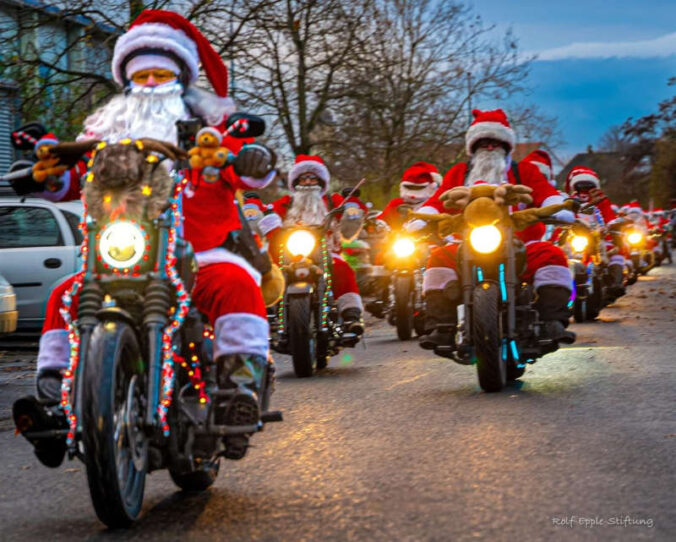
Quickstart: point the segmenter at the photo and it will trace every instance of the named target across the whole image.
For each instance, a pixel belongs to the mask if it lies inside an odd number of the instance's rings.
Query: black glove
[[[234,161],[234,170],[240,176],[244,176],[259,179],[265,178],[268,173],[273,169],[276,163],[276,154],[269,148],[261,144],[253,143],[244,146],[237,156]]]

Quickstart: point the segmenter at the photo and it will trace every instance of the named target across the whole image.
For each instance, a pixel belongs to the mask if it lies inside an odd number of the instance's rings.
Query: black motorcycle
[[[299,377],[308,377],[314,374],[315,369],[322,369],[327,366],[329,358],[337,354],[342,347],[354,347],[359,340],[359,336],[343,330],[332,290],[332,256],[328,246],[327,231],[334,217],[345,210],[341,207],[337,207],[328,213],[323,223],[316,226],[298,226],[283,228],[280,233],[281,240],[279,265],[286,279],[286,286],[283,297],[276,307],[268,312],[271,334],[271,346],[277,352],[291,355],[295,374]]]
[[[214,337],[205,317],[189,304],[189,294],[197,269],[191,245],[178,236],[178,200],[176,196],[157,220],[118,219],[98,222],[89,217],[86,221],[87,237],[83,257],[87,266],[80,284],[78,315],[71,329],[71,348],[76,351],[72,371],[66,371],[62,401],[43,404],[44,412],[29,403],[15,405],[16,427],[34,446],[43,463],[52,460],[57,467],[66,452],[71,460],[76,457],[85,463],[91,496],[98,518],[109,527],[126,527],[137,518],[142,507],[146,474],[166,467],[176,485],[185,490],[203,490],[212,485],[219,471],[220,457],[228,457],[228,437],[258,433],[266,422],[281,421],[281,413],[267,411],[274,373],[269,364],[260,394],[261,422],[248,426],[223,426],[216,423],[216,411],[227,409],[238,389],[218,389],[214,381],[211,341]],[[234,136],[257,137],[253,122],[250,129],[234,131]],[[183,182],[179,174],[174,175],[177,185]]]

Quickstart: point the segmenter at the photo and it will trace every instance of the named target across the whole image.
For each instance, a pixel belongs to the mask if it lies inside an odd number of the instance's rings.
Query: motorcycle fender
[[[134,330],[136,327],[136,323],[130,313],[119,307],[107,307],[96,312],[97,319],[102,322],[113,320],[114,321],[121,321],[129,324]]]
[[[296,282],[288,285],[286,291],[287,295],[301,295],[312,294],[314,291],[314,287],[311,283],[307,282]]]

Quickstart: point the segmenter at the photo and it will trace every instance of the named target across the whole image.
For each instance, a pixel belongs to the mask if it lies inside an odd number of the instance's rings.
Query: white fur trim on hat
[[[289,172],[288,177],[288,188],[292,191],[294,190],[293,183],[299,176],[305,173],[313,173],[325,184],[322,188],[322,194],[325,194],[328,189],[330,178],[330,174],[327,167],[323,164],[314,160],[305,160],[294,164],[294,165]]]
[[[144,54],[132,58],[127,64],[125,68],[126,79],[131,80],[132,75],[137,72],[150,69],[163,69],[170,70],[178,76],[180,73],[180,68],[176,62],[167,56],[159,54]]]
[[[197,139],[199,139],[202,134],[208,133],[215,137],[220,144],[223,138],[223,134],[216,128],[211,126],[207,126],[199,130],[197,134]]]
[[[422,288],[425,293],[431,290],[437,290],[442,289],[451,281],[458,280],[457,272],[453,269],[448,267],[430,267],[425,270],[423,277],[423,284]]]
[[[537,291],[542,286],[552,285],[556,286],[560,286],[572,291],[572,274],[570,270],[567,266],[553,265],[547,265],[536,270],[534,274],[534,286]]]
[[[41,335],[39,343],[39,349],[37,359],[37,370],[54,369],[58,370],[67,369],[69,365],[69,359],[70,347],[67,330],[61,329],[53,329],[45,332]]]
[[[34,149],[36,152],[38,148],[45,145],[55,145],[59,144],[59,143],[58,139],[46,137],[44,137],[37,141],[35,145]]]
[[[339,313],[343,314],[342,313],[344,310],[354,308],[363,311],[363,304],[361,296],[357,293],[352,292],[348,292],[338,297],[336,301]]]
[[[570,181],[570,188],[574,191],[574,186],[579,182],[586,181],[594,183],[597,188],[600,188],[600,184],[599,180],[596,176],[586,173],[581,173],[581,174],[573,176]]]
[[[132,28],[118,39],[115,45],[112,61],[112,71],[114,80],[123,87],[126,82],[121,70],[125,59],[136,50],[148,48],[168,51],[176,55],[185,65],[188,72],[189,83],[195,82],[199,74],[199,57],[196,45],[184,32],[162,23],[144,23]]]
[[[471,148],[479,139],[486,138],[496,139],[509,145],[511,151],[514,147],[516,140],[514,131],[510,128],[498,122],[479,122],[470,126],[466,134],[466,151],[470,157],[472,154]]]

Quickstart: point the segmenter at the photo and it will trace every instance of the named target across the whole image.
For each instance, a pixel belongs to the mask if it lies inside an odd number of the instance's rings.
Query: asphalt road
[[[8,419],[10,402],[32,387],[33,355],[14,351],[0,353],[0,541],[55,540],[268,540],[272,541],[337,540],[676,540],[676,370],[676,265],[655,269],[614,306],[603,311],[599,322],[572,326],[578,334],[578,344],[546,357],[530,368],[520,385],[490,396],[479,391],[473,369],[427,355],[413,342],[397,342],[393,329],[381,322],[369,329],[366,349],[358,348],[332,361],[330,368],[312,379],[296,380],[287,359],[280,358],[274,406],[284,410],[285,423],[271,425],[255,439],[255,447],[243,461],[224,464],[215,487],[202,494],[178,493],[164,471],[149,476],[142,519],[129,531],[109,532],[98,522],[90,503],[83,465],[74,460],[53,471],[40,466],[23,438],[14,436]]]

